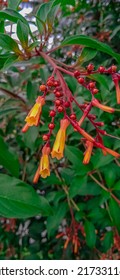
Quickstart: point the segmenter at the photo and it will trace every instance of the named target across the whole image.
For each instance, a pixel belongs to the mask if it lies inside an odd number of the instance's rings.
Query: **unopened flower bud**
[[[76,70],[74,73],[74,77],[76,78],[80,76],[80,71]]]
[[[98,68],[98,72],[100,73],[104,73],[105,69],[105,67],[101,66]]]
[[[48,141],[49,137],[49,135],[45,134],[44,134],[42,138],[43,138],[43,141]]]
[[[63,107],[62,106],[58,106],[57,110],[59,111],[57,112],[63,112]]]
[[[82,77],[78,79],[78,83],[81,84],[83,84],[85,80],[84,81],[84,77],[83,79]]]
[[[56,114],[57,113],[53,110],[51,110],[49,114],[50,117],[54,117]]]
[[[94,70],[94,65],[93,64],[89,64],[87,67],[87,71],[90,72]]]
[[[48,125],[49,129],[54,129],[55,125],[52,123],[51,123]]]
[[[76,114],[71,114],[70,117],[70,119],[75,120],[76,120]]]
[[[47,89],[46,85],[42,84],[42,86],[41,84],[39,88],[41,92],[42,90],[43,92]]]

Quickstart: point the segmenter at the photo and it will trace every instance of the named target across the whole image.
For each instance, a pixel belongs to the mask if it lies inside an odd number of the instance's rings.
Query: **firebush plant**
[[[23,17],[20,12],[24,2],[29,6],[29,1],[16,1],[11,1],[0,1],[0,59],[1,83],[0,87],[1,101],[0,118],[2,118],[0,134],[0,161],[1,165],[0,184],[1,244],[0,242],[1,258],[26,259],[110,259],[119,258],[120,224],[119,220],[120,212],[120,179],[119,175],[120,141],[119,117],[120,95],[120,75],[119,71],[120,55],[115,51],[116,47],[104,42],[104,36],[100,42],[97,38],[99,34],[81,35],[83,20],[86,24],[85,14],[90,10],[100,11],[102,5],[103,17],[107,17],[104,3],[94,6],[92,2],[69,0],[62,1],[58,0],[44,1],[34,9],[34,4],[31,17]],[[74,27],[73,19],[75,20],[77,33]],[[7,25],[9,21],[10,31],[8,32]],[[13,25],[16,31],[13,37]],[[111,11],[115,17],[116,12]],[[108,31],[107,38],[111,35]],[[32,32],[32,26],[36,28]]]

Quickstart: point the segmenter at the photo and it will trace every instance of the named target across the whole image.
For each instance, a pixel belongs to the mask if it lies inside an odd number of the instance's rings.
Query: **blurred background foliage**
[[[5,54],[0,46],[0,169],[0,215],[0,259],[7,259],[112,259],[120,259],[120,224],[119,220],[120,214],[120,162],[109,155],[105,158],[99,150],[94,153],[89,165],[84,166],[82,162],[84,152],[78,135],[72,128],[68,128],[64,159],[59,162],[55,160],[51,162],[51,176],[45,179],[40,179],[37,185],[31,184],[38,165],[42,143],[42,132],[46,133],[50,119],[48,113],[52,96],[48,96],[46,105],[43,109],[41,127],[32,127],[24,135],[21,131],[26,114],[39,94],[39,85],[46,82],[51,73],[52,68],[37,56],[25,61],[20,61],[14,64],[7,60],[9,53]],[[66,0],[62,1],[56,0],[56,4],[60,4],[51,34],[44,49],[49,50],[58,45],[68,36],[79,34],[87,35],[111,46],[114,51],[119,52],[120,36],[120,1],[104,0],[100,1],[94,0]],[[106,132],[120,138],[120,126],[119,107],[116,103],[115,88],[109,76],[94,75],[99,91],[98,95],[102,101],[117,109],[114,114],[108,114],[97,109],[93,109],[99,120],[105,122]],[[84,49],[85,55],[83,53],[83,45],[73,45],[56,51],[51,56],[67,64],[72,64],[77,61],[77,69],[84,67],[90,62],[94,62],[95,68],[101,65],[108,67],[112,64],[116,64],[115,60],[107,54],[99,52],[95,49]],[[65,251],[64,247],[65,238],[56,239],[56,235],[70,226],[71,220],[69,205],[69,200],[73,201],[73,210],[75,219],[80,226],[79,235],[80,245],[77,255],[73,253],[71,242]],[[50,1],[24,1],[20,3],[18,10],[28,21],[32,31],[32,35],[39,39],[39,34],[35,22],[35,15],[41,3]],[[79,102],[90,98],[87,90],[78,85],[74,78],[64,76],[69,87]],[[5,32],[16,39],[16,24],[9,17],[5,22],[1,21],[0,32]],[[120,140],[104,137],[105,145],[120,152]],[[12,8],[12,1],[0,1],[0,8],[3,12],[7,7]],[[93,133],[93,127],[86,120],[84,127],[88,133]],[[30,195],[34,201],[29,204]],[[55,134],[60,126],[56,125]],[[25,191],[29,188],[29,194]],[[23,199],[21,203],[18,198]]]

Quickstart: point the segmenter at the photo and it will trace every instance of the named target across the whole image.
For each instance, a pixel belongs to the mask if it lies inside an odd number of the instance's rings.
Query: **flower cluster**
[[[56,237],[57,239],[62,238],[65,240],[63,249],[66,250],[69,244],[72,244],[73,249],[73,253],[76,254],[77,254],[79,249],[81,246],[79,235],[80,232],[85,238],[85,236],[84,227],[80,224],[78,223],[74,220],[72,220],[71,225],[66,227],[62,232],[58,233]]]
[[[45,106],[46,99],[46,95],[52,93],[53,95],[53,99],[52,110],[49,111],[49,116],[51,117],[51,121],[48,126],[48,133],[43,135],[43,140],[45,143],[42,149],[42,154],[39,165],[33,180],[34,183],[37,183],[40,176],[43,178],[50,176],[50,168],[49,157],[55,158],[59,160],[64,157],[64,151],[66,136],[66,131],[68,126],[72,125],[73,129],[79,133],[82,137],[85,149],[83,160],[83,164],[88,164],[90,160],[92,154],[93,148],[100,148],[104,155],[110,154],[117,158],[120,157],[120,154],[104,146],[102,136],[107,134],[107,132],[101,128],[105,123],[96,120],[96,115],[91,113],[91,109],[95,107],[109,113],[114,113],[115,109],[105,105],[100,102],[95,96],[99,91],[97,87],[96,88],[96,83],[90,80],[91,75],[97,73],[111,75],[116,88],[117,102],[120,105],[120,89],[119,85],[120,75],[116,71],[116,66],[114,65],[107,69],[102,66],[100,66],[95,72],[93,64],[89,64],[85,70],[85,71],[72,70],[70,71],[65,69],[61,67],[54,67],[54,62],[52,62],[54,70],[51,76],[50,76],[45,84],[40,85],[40,90],[41,94],[36,100],[36,102],[30,111],[25,119],[26,124],[21,131],[25,132],[32,126],[39,126],[42,112],[42,107]],[[62,71],[71,76],[75,78],[80,85],[90,91],[91,97],[91,101],[80,104],[70,90],[62,75]],[[55,119],[57,114],[61,114],[60,127],[57,133],[52,149],[50,141],[52,133],[55,127]],[[96,131],[96,135],[92,136],[85,131],[82,127],[83,123],[86,118],[89,120],[94,127]],[[80,120],[76,115],[76,113],[73,108],[76,107],[73,105],[76,105],[82,113]],[[48,60],[50,63],[50,59],[48,56]]]

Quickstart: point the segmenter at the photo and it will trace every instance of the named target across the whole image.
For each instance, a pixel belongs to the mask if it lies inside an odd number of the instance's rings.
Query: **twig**
[[[18,95],[17,95],[14,93],[8,90],[1,87],[0,86],[0,91],[2,91],[4,93],[17,100],[20,100],[22,103],[25,109],[27,110],[27,107],[26,102],[24,98]]]
[[[73,204],[74,208],[78,211],[80,211],[79,207],[77,206],[73,199],[69,198],[69,194],[67,185],[63,183],[63,181],[60,176],[57,169],[54,167],[54,164],[51,160],[51,163],[57,178],[62,182],[62,187],[67,196],[67,198],[69,206],[70,206],[70,202]]]
[[[111,191],[113,190],[109,189],[108,189],[100,182],[91,174],[88,175],[95,181],[93,182],[95,182],[103,189],[107,192],[110,193],[111,197],[120,205],[120,201]]]

